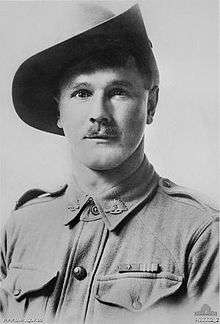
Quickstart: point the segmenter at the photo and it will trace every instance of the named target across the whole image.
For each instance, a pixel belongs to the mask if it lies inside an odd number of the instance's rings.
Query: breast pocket
[[[16,267],[16,266],[9,269],[7,276],[2,282],[1,286],[2,294],[4,294],[5,302],[5,308],[2,312],[6,319],[13,320],[21,320],[25,318],[40,320],[44,317],[49,296],[53,290],[54,286],[58,273],[57,271],[49,270],[42,270],[36,269],[29,267]]]
[[[147,314],[157,305],[164,300],[175,294],[179,289],[182,284],[183,278],[174,274],[162,272],[158,274],[152,273],[138,272],[136,273],[125,273],[106,276],[98,278],[97,285],[96,296],[95,315],[96,317],[95,322],[105,321],[105,323],[110,323],[114,321],[114,323],[138,323],[138,319],[142,321],[144,316],[145,322],[148,319]]]

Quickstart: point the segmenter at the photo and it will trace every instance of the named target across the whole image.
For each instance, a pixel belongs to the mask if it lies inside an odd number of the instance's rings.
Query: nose
[[[97,118],[94,118],[92,117],[88,120],[92,123],[95,123],[96,122],[101,125],[104,126],[108,126],[110,123],[110,119],[103,116],[103,117],[101,116]]]
[[[110,123],[112,118],[111,116],[110,109],[110,105],[108,101],[108,100],[103,93],[98,93],[100,94],[96,94],[96,95],[92,103],[92,104],[89,121],[93,123],[97,122],[99,124],[106,126]]]

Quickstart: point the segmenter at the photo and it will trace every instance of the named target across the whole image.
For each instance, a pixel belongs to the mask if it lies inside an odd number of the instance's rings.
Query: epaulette
[[[67,184],[60,189],[54,192],[47,192],[43,190],[39,189],[31,189],[25,192],[19,199],[16,203],[14,210],[16,210],[18,209],[29,201],[38,198],[48,197],[55,198],[61,196],[64,194],[68,186]]]
[[[183,186],[180,186],[165,178],[161,178],[159,181],[159,186],[169,195],[173,197],[185,198],[194,201],[203,206],[206,207],[210,208],[217,212],[219,212],[219,206],[212,200],[208,197],[195,190],[193,190]]]

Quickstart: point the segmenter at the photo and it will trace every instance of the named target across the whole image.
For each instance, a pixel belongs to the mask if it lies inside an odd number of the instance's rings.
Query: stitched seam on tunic
[[[198,261],[194,260],[199,257],[199,255],[203,253],[205,251],[202,250],[196,253],[192,256],[192,260],[189,261],[190,265],[192,265],[196,262]],[[218,249],[216,249],[214,250],[215,254],[218,252]]]
[[[78,245],[79,243],[79,239],[81,235],[84,225],[84,223],[82,223],[81,228],[78,234],[77,241],[76,245],[74,250],[71,251],[69,257],[66,269],[68,269],[70,270],[65,272],[64,282],[63,280],[64,286],[63,284],[62,291],[60,297],[59,304],[58,304],[56,313],[59,314],[61,310],[63,303],[64,300],[66,295],[66,292],[68,288],[69,282],[69,278],[71,278],[70,273],[72,270],[71,264],[74,264],[73,260],[74,260],[73,256],[74,256],[77,250]]]
[[[108,231],[106,228],[105,223],[104,225],[101,240],[103,239],[102,245],[97,254],[97,258],[95,263],[93,272],[91,276],[91,279],[89,283],[89,290],[86,298],[87,298],[86,306],[85,308],[83,320],[83,323],[85,323],[88,312],[90,300],[91,293],[94,286],[93,285],[95,281],[95,276],[98,270],[103,254],[104,249],[108,238]],[[103,238],[104,236],[104,240]]]
[[[192,242],[190,242],[191,247],[192,246],[191,250],[192,250],[194,246],[199,239],[209,226],[210,227],[213,223],[213,221],[209,221],[211,222],[205,222],[201,224],[201,225],[194,234],[192,238]],[[190,260],[189,261],[192,265],[193,261]],[[196,256],[195,255],[191,257],[193,258],[192,259]]]

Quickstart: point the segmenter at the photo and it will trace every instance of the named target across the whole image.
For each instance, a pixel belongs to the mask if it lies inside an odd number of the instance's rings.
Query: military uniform
[[[190,193],[190,191],[158,176],[146,158],[141,166],[131,176],[107,191],[92,195],[82,192],[74,181],[67,188],[56,195],[43,194],[19,207],[9,220],[2,235],[1,252],[1,274],[2,280],[0,308],[3,319],[28,320],[65,323],[167,323],[174,318],[185,323],[194,323],[193,312],[199,310],[204,302],[215,308],[218,280],[218,265],[216,261],[218,244],[218,220],[217,211]],[[185,309],[190,317],[187,322]]]

